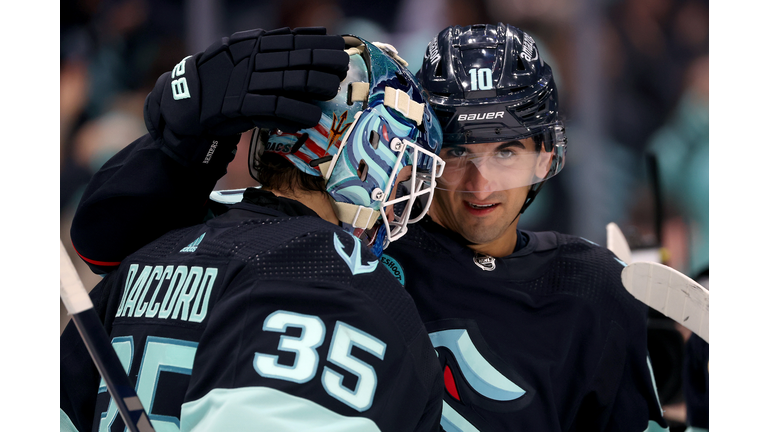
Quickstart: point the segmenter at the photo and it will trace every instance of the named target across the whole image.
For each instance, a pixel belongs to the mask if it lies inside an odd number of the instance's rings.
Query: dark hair
[[[259,165],[255,169],[258,174],[258,182],[265,188],[280,191],[285,191],[299,189],[306,191],[313,191],[326,192],[324,179],[319,176],[314,176],[303,172],[283,157],[275,153],[269,152],[265,152],[259,160]]]
[[[541,151],[541,149],[544,143],[545,139],[544,135],[541,133],[539,133],[532,136],[532,137],[534,141],[535,147],[534,147],[537,152]]]

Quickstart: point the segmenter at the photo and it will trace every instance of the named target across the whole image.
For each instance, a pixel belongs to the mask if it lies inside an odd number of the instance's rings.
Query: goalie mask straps
[[[424,104],[415,101],[404,91],[390,87],[386,87],[384,95],[384,105],[395,109],[401,113],[407,118],[416,122],[417,125],[421,125],[424,112]]]

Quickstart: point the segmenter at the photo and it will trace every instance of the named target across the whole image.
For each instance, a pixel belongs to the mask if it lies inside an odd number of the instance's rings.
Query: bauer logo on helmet
[[[499,118],[503,118],[504,114],[504,111],[500,111],[496,112],[480,113],[460,114],[458,117],[458,121],[466,121],[485,120],[489,120]]]

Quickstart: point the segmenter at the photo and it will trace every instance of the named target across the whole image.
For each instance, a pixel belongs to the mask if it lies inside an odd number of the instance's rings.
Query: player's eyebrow
[[[505,142],[501,143],[495,147],[492,151],[495,152],[511,147],[517,148],[525,150],[525,145],[521,141],[517,140],[512,140]],[[474,154],[472,144],[449,144],[443,146],[442,150],[457,149],[459,148]]]
[[[441,151],[444,151],[452,149],[460,149],[469,150],[468,147],[470,147],[466,144],[448,144],[443,146]]]
[[[517,140],[512,140],[514,141],[508,141],[500,144],[495,148],[495,152],[496,151],[502,150],[509,147],[514,147],[522,149],[525,149],[525,146],[521,141]]]

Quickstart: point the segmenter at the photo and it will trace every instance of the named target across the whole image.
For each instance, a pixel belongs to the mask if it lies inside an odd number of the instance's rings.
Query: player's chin
[[[499,230],[495,229],[495,227],[473,226],[471,227],[466,227],[458,233],[470,244],[481,245],[490,243],[497,239],[500,234]]]

